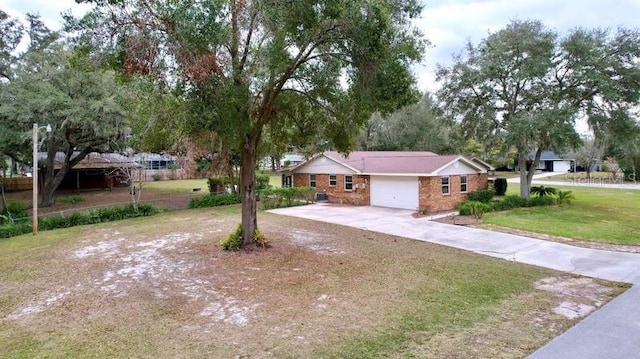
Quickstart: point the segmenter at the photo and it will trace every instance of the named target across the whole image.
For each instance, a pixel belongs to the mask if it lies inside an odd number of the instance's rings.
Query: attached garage
[[[375,206],[406,209],[414,210],[418,209],[419,197],[418,177],[375,176],[371,176],[370,187],[370,205]]]

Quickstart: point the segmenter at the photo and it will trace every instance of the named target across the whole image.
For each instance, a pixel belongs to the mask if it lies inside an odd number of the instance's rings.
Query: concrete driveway
[[[315,204],[305,206],[277,209],[268,212],[337,224],[449,246],[511,261],[520,262],[577,274],[609,280],[629,283],[637,285],[621,295],[530,356],[535,359],[578,358],[640,358],[640,282],[640,254],[616,252],[585,248],[520,236],[429,221],[424,218],[412,218],[412,211],[375,207],[352,207],[327,204]]]

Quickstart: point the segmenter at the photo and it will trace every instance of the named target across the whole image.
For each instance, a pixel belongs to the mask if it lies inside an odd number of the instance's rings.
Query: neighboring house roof
[[[99,169],[122,168],[140,167],[140,165],[132,159],[117,153],[101,153],[91,152],[76,165],[72,169]],[[54,164],[54,168],[58,169],[62,168],[62,164],[66,155],[62,151],[55,154]],[[38,155],[39,160],[43,160],[46,159],[47,154],[41,151]],[[73,158],[79,154],[77,151],[72,157]]]
[[[565,160],[571,160],[570,158],[566,158],[558,155],[555,152],[551,151],[543,151],[541,154],[540,160],[543,161]],[[529,159],[534,159],[536,153],[537,152],[533,151],[528,154]]]
[[[282,160],[285,161],[289,161],[293,163],[298,163],[303,162],[306,160],[305,156],[301,154],[290,153],[288,154],[284,154]]]
[[[477,162],[471,160],[460,155],[438,155],[432,152],[388,151],[355,151],[346,156],[334,151],[329,151],[318,155],[290,170],[294,172],[308,163],[316,160],[321,157],[327,158],[345,167],[358,174],[378,174],[399,175],[426,174],[435,175],[442,169],[459,161],[464,163],[471,167],[481,171],[486,171],[490,169]]]

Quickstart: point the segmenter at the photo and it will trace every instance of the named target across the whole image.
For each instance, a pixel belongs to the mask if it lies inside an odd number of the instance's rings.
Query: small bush
[[[257,174],[256,177],[256,187],[258,191],[266,189],[270,187],[270,176],[267,174]]]
[[[29,216],[26,210],[26,206],[21,202],[12,201],[8,202],[6,207],[1,214],[11,220],[24,218],[28,218]]]
[[[74,204],[79,203],[85,201],[85,198],[81,196],[77,195],[72,195],[74,196],[63,197],[59,199],[60,202],[68,204]]]
[[[306,204],[315,202],[315,188],[311,187],[294,187],[292,188],[280,188],[263,190],[259,192],[261,204],[263,209],[272,209],[285,207],[289,207],[303,203]]]
[[[225,191],[225,182],[220,178],[208,178],[207,181],[208,186],[210,194],[221,193]]]
[[[556,194],[556,189],[551,187],[546,187],[542,185],[540,186],[532,186],[530,190],[530,193],[540,197],[550,196],[551,195]]]
[[[487,190],[480,190],[468,193],[468,200],[471,201],[475,201],[480,202],[487,203],[491,201],[495,194],[494,190],[489,189],[485,189]]]
[[[152,180],[155,181],[160,181],[162,177],[161,175],[156,173],[157,174],[153,174],[152,176]]]
[[[486,203],[478,201],[465,201],[458,206],[458,208],[460,215],[471,215],[478,219],[482,218],[484,214],[488,212],[492,209],[490,205]]]
[[[575,197],[572,193],[572,191],[558,191],[557,193],[557,197],[556,201],[558,205],[567,204],[571,204],[571,203],[575,198]]]
[[[241,203],[242,199],[240,194],[212,194],[204,196],[196,197],[191,199],[189,204],[189,208],[204,208],[235,204]]]
[[[256,229],[254,236],[254,240],[258,246],[265,248],[267,248],[271,246],[270,242],[269,241],[259,230],[260,229]]]
[[[556,204],[556,199],[550,196],[541,196],[539,197],[534,197],[530,199],[529,200],[529,206],[533,207],[542,206],[547,206]]]
[[[516,208],[524,207],[528,206],[528,201],[525,199],[517,195],[510,195],[499,201],[493,202],[492,205],[494,211],[499,211],[508,210]]]
[[[506,193],[508,184],[506,178],[496,178],[494,182],[494,184],[495,194],[499,196],[504,196]]]
[[[32,232],[32,224],[28,221],[24,221],[11,224],[5,224],[0,226],[0,238],[8,238]]]
[[[221,241],[221,247],[225,250],[239,250],[241,246],[242,242],[242,227],[240,223],[234,232],[228,236],[228,237]]]

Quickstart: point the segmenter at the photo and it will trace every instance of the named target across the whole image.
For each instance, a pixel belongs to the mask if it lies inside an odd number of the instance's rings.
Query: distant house
[[[60,185],[57,189],[64,190],[76,190],[102,188],[126,187],[128,184],[118,172],[120,169],[137,168],[142,166],[128,157],[115,153],[99,153],[91,152],[68,172]],[[63,152],[58,152],[54,160],[54,170],[57,171],[61,169],[65,156]],[[42,152],[37,155],[42,162],[46,159],[46,153]],[[43,179],[42,175],[40,175],[39,179]]]
[[[435,212],[453,210],[458,204],[466,199],[469,192],[487,188],[488,180],[488,173],[492,168],[485,163],[459,155],[447,155],[443,156],[428,152],[353,151],[346,157],[337,152],[330,151],[319,154],[293,168],[282,171],[283,184],[285,187],[296,186],[308,186],[315,187],[320,195],[327,198],[330,202],[398,208]]]
[[[566,156],[561,156],[552,151],[543,151],[541,154],[540,161],[538,165],[537,170],[549,172],[568,172],[573,170],[575,165],[575,159],[564,157]],[[530,161],[526,165],[529,166],[535,157],[535,151],[531,151],[528,156]]]

